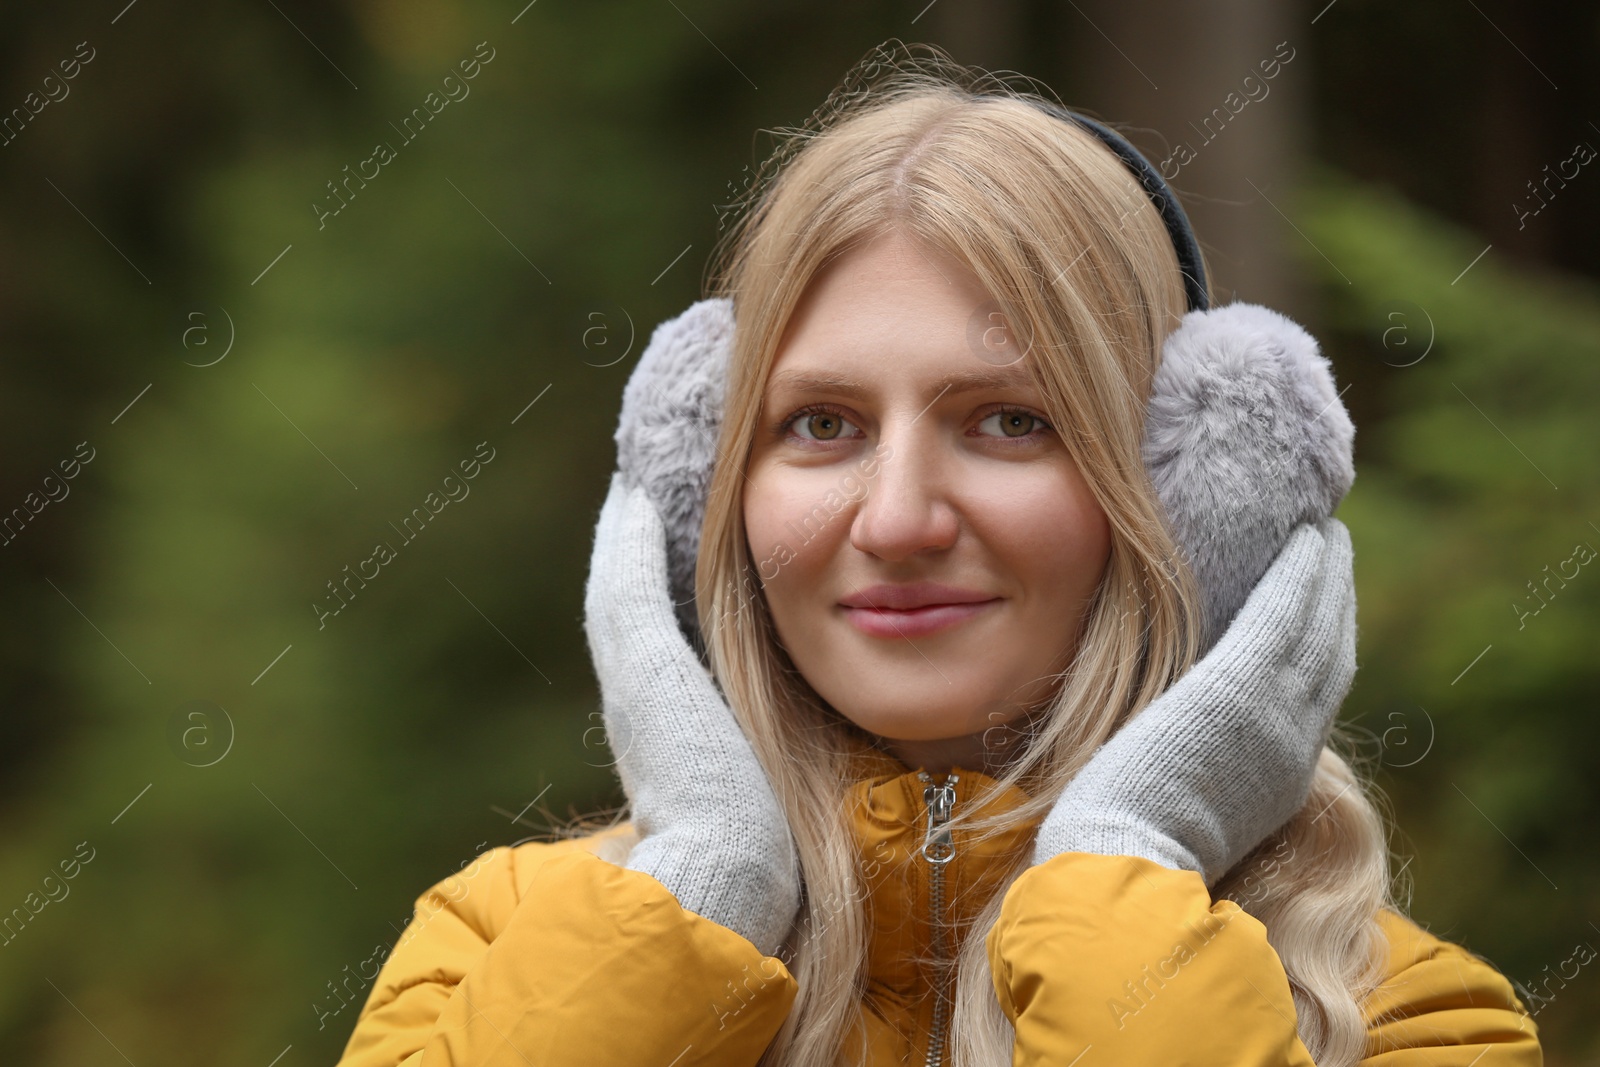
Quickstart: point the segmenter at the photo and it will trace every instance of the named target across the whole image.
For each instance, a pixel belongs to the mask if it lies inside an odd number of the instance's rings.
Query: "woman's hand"
[[[643,486],[631,484],[620,470],[614,474],[597,525],[585,601],[585,629],[600,685],[605,726],[640,839],[630,854],[627,868],[651,874],[672,891],[683,907],[744,935],[763,953],[774,954],[789,932],[800,903],[800,867],[787,821],[755,753],[709,675],[679,629],[668,589],[665,535],[660,515]]]
[[[1065,851],[1142,856],[1170,868],[1196,870],[1209,886],[1304,805],[1330,725],[1354,677],[1356,634],[1352,552],[1348,530],[1339,520],[1297,526],[1214,648],[1165,692],[1109,739],[1070,783],[1042,824],[1035,845],[1035,865]]]

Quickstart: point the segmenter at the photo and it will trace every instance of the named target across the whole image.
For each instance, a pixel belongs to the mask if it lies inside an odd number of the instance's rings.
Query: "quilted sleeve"
[[[1442,941],[1393,913],[1384,914],[1383,923],[1390,940],[1391,974],[1362,1005],[1368,1024],[1368,1049],[1360,1067],[1421,1067],[1432,1064],[1484,1067],[1542,1067],[1543,1059],[1536,1026],[1507,979],[1485,961],[1457,945]]]
[[[1199,873],[1169,869],[1144,858],[1065,852],[1024,872],[1011,886],[986,941],[997,997],[1015,1029],[1013,1067],[1101,1063],[1213,1065],[1217,1067],[1315,1067],[1295,1028],[1295,1010],[1286,974],[1259,921],[1228,899],[1213,903]]]
[[[741,935],[682,908],[667,888],[651,876],[614,865],[587,850],[538,843],[490,851],[471,889],[461,893],[458,876],[443,881],[418,898],[416,915],[382,967],[337,1067],[590,1067],[594,1064],[754,1065],[782,1024],[799,987],[779,959],[764,955]],[[528,849],[540,853],[530,877],[525,867]]]
[[[1177,1063],[1225,1067],[1312,1067],[1313,1061],[1296,1031],[1296,1012],[1285,972],[1261,922],[1227,899],[1214,902],[1197,872],[1171,870],[1143,858],[1067,852],[1026,871],[1012,885],[986,942],[997,998],[1016,1031],[1013,1067],[1102,1063]],[[1464,949],[1429,936],[1401,917],[1385,912],[1382,923],[1391,943],[1388,977],[1362,1004],[1369,1040],[1361,1067],[1543,1067],[1535,1028],[1504,977]]]

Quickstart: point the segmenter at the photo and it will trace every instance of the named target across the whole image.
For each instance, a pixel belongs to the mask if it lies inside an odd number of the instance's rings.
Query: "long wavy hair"
[[[733,298],[736,325],[722,426],[697,557],[696,608],[710,668],[769,777],[795,836],[806,888],[800,914],[782,954],[800,986],[794,1006],[761,1063],[786,1067],[831,1067],[856,1055],[847,1045],[861,1011],[868,934],[859,866],[845,804],[851,750],[872,738],[820,700],[783,651],[765,603],[742,519],[744,474],[768,376],[790,317],[812,277],[840,255],[893,229],[957,258],[981,281],[1025,346],[1049,417],[1110,521],[1111,551],[1074,657],[1047,703],[1024,716],[1023,737],[1006,754],[995,791],[1020,786],[1029,799],[1019,808],[984,818],[982,797],[968,806],[972,840],[1023,820],[1038,821],[1095,749],[1186,671],[1197,657],[1198,593],[1140,457],[1145,413],[1163,342],[1186,309],[1176,256],[1158,213],[1124,164],[1092,136],[1027,102],[1049,98],[955,62],[939,48],[891,41],[867,53],[804,126],[779,130],[779,146],[758,172],[714,257],[712,293]],[[1289,977],[1301,1039],[1321,1067],[1349,1067],[1365,1052],[1366,1030],[1359,1004],[1382,974],[1384,938],[1376,914],[1391,905],[1386,823],[1368,783],[1333,748],[1326,748],[1304,809],[1211,887],[1262,921]],[[1015,1033],[995,999],[984,943],[1009,885],[1028,865],[1025,849],[963,937],[956,958],[949,1052],[956,1067],[1008,1067]]]

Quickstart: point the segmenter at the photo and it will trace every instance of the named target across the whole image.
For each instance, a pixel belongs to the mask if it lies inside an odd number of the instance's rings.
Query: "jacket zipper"
[[[938,1067],[942,1064],[950,1004],[949,960],[944,919],[946,902],[945,869],[955,853],[952,834],[947,825],[956,804],[955,784],[960,779],[955,772],[947,774],[942,782],[935,784],[926,771],[919,771],[919,780],[925,783],[924,800],[928,814],[928,825],[921,853],[930,865],[930,926],[937,971],[934,1014],[925,1067]]]

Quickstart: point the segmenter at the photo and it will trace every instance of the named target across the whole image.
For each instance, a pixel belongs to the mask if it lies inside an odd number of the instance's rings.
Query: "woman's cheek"
[[[783,509],[782,494],[776,491],[770,474],[752,477],[745,496],[745,526],[749,552],[763,584],[774,582],[793,559],[793,551],[781,535]]]
[[[814,479],[803,477],[800,472],[770,471],[753,478],[745,496],[745,523],[750,552],[763,583],[781,582],[789,576],[813,576],[830,554],[826,549],[848,526],[849,499],[837,493],[830,497],[826,488],[813,485]]]
[[[1039,571],[1062,565],[1063,561],[1095,558],[1109,542],[1109,524],[1101,508],[1072,466],[1063,461],[1001,465],[997,468],[977,469],[963,481],[961,494],[969,521],[981,526],[985,541],[993,547],[995,555],[1006,555]]]
[[[1037,559],[1042,567],[1054,571],[1050,577],[1058,584],[1081,591],[1097,586],[1110,552],[1110,523],[1103,509],[1074,465],[1064,457],[1062,463],[1051,472],[1047,486],[1035,494],[1031,507],[1021,518],[1020,523],[1033,532],[1039,544]]]

